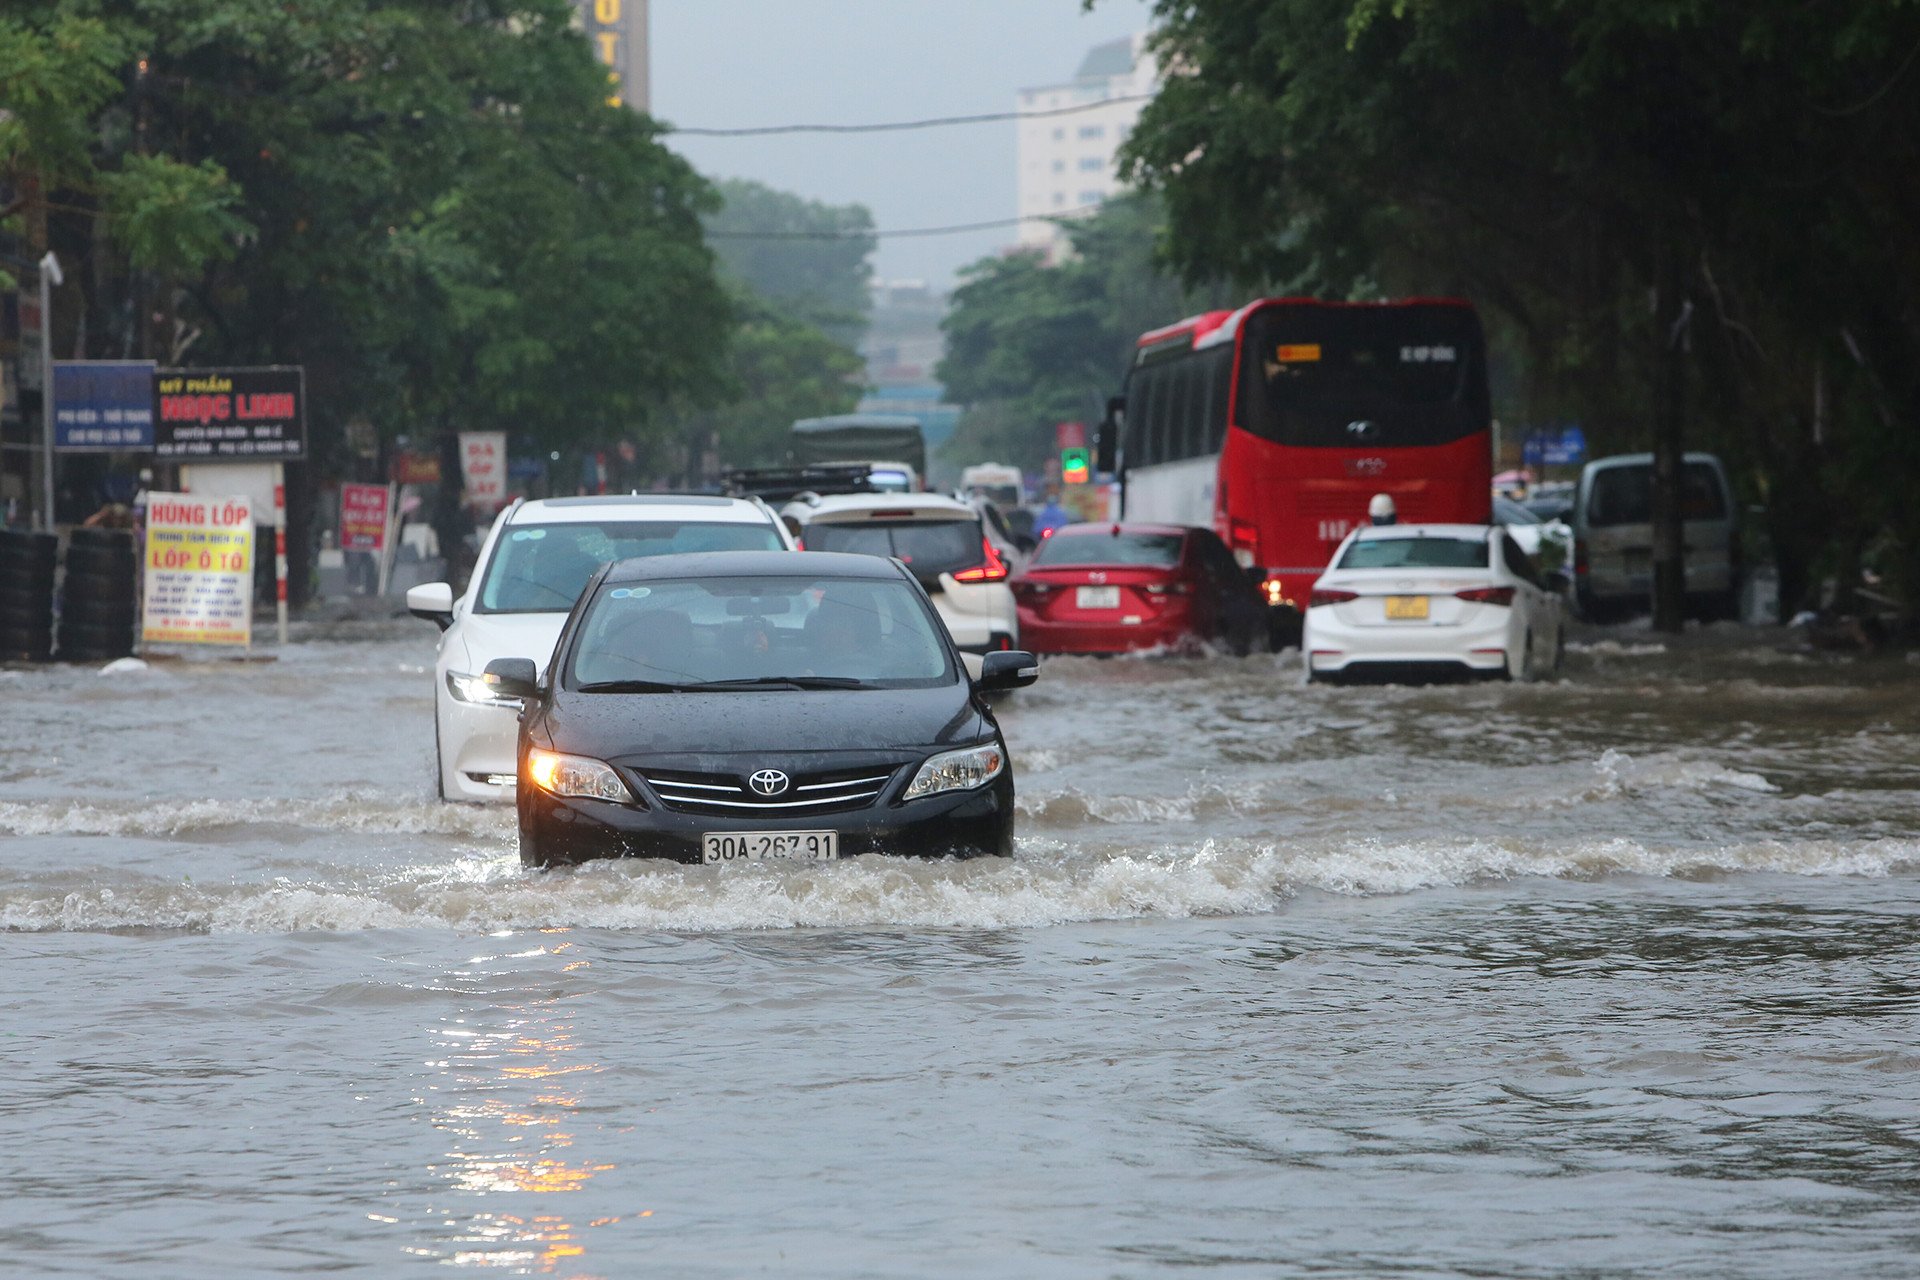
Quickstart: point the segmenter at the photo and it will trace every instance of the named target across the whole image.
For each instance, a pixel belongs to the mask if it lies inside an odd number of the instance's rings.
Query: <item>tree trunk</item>
[[[1675,633],[1682,629],[1684,616],[1684,565],[1682,481],[1686,408],[1687,327],[1691,314],[1678,242],[1671,235],[1662,250],[1654,338],[1657,343],[1654,418],[1652,495],[1652,627],[1657,631]]]

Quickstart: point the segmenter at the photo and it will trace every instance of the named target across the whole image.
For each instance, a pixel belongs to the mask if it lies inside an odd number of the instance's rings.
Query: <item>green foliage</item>
[[[711,188],[660,143],[652,120],[606,104],[605,81],[563,0],[336,0],[319,6],[252,0],[25,0],[0,27],[0,102],[15,113],[0,130],[0,158],[17,168],[26,154],[57,190],[51,231],[63,260],[95,258],[68,278],[110,283],[90,298],[89,334],[100,354],[168,354],[173,336],[190,332],[195,363],[299,362],[307,367],[315,443],[322,458],[346,418],[363,413],[390,437],[461,428],[506,428],[520,447],[586,445],[666,430],[668,405],[709,401],[721,392],[733,312],[701,237],[700,218],[717,205]],[[104,242],[84,209],[104,211]],[[148,275],[117,279],[121,262]]]
[[[870,257],[877,244],[870,212],[862,205],[830,206],[743,179],[718,182],[721,206],[706,217],[706,230],[727,275],[762,298],[785,306],[795,317],[817,326],[842,343],[855,344],[864,330],[869,309]]]
[[[966,271],[943,324],[948,350],[937,372],[950,398],[968,407],[942,455],[957,465],[991,459],[1038,470],[1053,452],[1054,424],[1065,420],[1098,421],[1106,399],[1121,389],[1136,338],[1144,332],[1225,301],[1222,289],[1188,289],[1158,264],[1156,245],[1164,227],[1159,202],[1130,196],[1109,202],[1096,216],[1066,224],[1074,252],[1052,267],[1030,253],[984,259]]]
[[[221,166],[209,159],[188,165],[163,156],[129,155],[119,170],[100,177],[101,198],[115,241],[126,250],[133,265],[171,277],[185,277],[207,263],[232,258],[241,239],[253,230],[251,223],[234,212],[242,197]]]
[[[723,467],[779,466],[785,459],[791,423],[798,418],[850,413],[859,399],[862,362],[858,354],[794,315],[786,308],[743,293],[737,302],[741,319],[730,350],[728,400],[722,407],[693,416],[688,424],[696,438],[709,440]]]
[[[1478,299],[1525,374],[1506,419],[1581,417],[1601,452],[1645,444],[1650,422],[1685,413],[1690,447],[1717,448],[1743,466],[1750,495],[1765,499],[1791,597],[1816,563],[1849,561],[1870,541],[1904,548],[1906,598],[1920,601],[1920,515],[1904,495],[1920,476],[1920,321],[1911,302],[1920,272],[1920,72],[1920,6],[1909,0],[1843,0],[1813,7],[1794,0],[1444,0],[1160,0],[1157,40],[1162,65],[1179,66],[1124,148],[1127,171],[1167,200],[1170,256],[1189,276],[1269,277],[1326,296],[1449,291]]]

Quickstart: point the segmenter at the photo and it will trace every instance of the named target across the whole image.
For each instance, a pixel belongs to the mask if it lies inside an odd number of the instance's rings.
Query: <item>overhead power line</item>
[[[1013,227],[1027,222],[1042,221],[1058,221],[1100,209],[1100,204],[1088,204],[1054,214],[1029,216],[944,226],[883,230],[759,231],[707,231],[707,238],[718,240],[837,240],[870,238],[879,239],[928,237]]]
[[[1013,111],[901,121],[858,124],[801,124],[732,128],[671,127],[667,133],[683,136],[718,137],[747,137],[805,133],[854,134],[904,131],[1009,120],[1044,118],[1079,113],[1114,104],[1149,100],[1151,93],[1113,97],[1065,107],[1036,111]]]

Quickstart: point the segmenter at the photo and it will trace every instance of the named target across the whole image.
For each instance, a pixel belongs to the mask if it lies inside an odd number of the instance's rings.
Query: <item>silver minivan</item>
[[[1652,589],[1652,454],[1644,453],[1609,457],[1588,463],[1580,476],[1572,519],[1575,542],[1575,581],[1578,601],[1587,616],[1619,606],[1649,602]],[[1684,580],[1689,609],[1717,617],[1733,617],[1738,610],[1739,572],[1735,510],[1724,466],[1712,453],[1685,453],[1681,481],[1684,546]]]

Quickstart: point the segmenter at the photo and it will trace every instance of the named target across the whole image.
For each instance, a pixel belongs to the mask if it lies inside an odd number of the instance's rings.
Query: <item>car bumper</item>
[[[529,785],[517,804],[523,859],[540,864],[572,863],[608,857],[646,857],[700,864],[703,833],[775,831],[836,831],[841,858],[872,854],[933,857],[1011,856],[1014,825],[1014,792],[1010,774],[1004,772],[992,782],[975,790],[822,815],[761,818],[685,813],[661,807],[643,808],[587,799],[557,797]]]
[[[511,803],[515,796],[518,708],[459,702],[445,691],[443,677],[437,710],[442,794],[449,800],[485,803]]]
[[[1023,648],[1038,654],[1086,654],[1121,653],[1156,648],[1178,643],[1190,634],[1184,621],[1147,620],[1131,624],[1117,622],[1051,622],[1023,612],[1020,621],[1020,635]]]
[[[1445,663],[1476,672],[1497,673],[1507,668],[1510,621],[1503,610],[1488,620],[1455,626],[1395,625],[1351,626],[1321,616],[1327,608],[1309,610],[1302,642],[1310,674],[1335,674],[1374,664],[1386,666],[1428,666]]]

